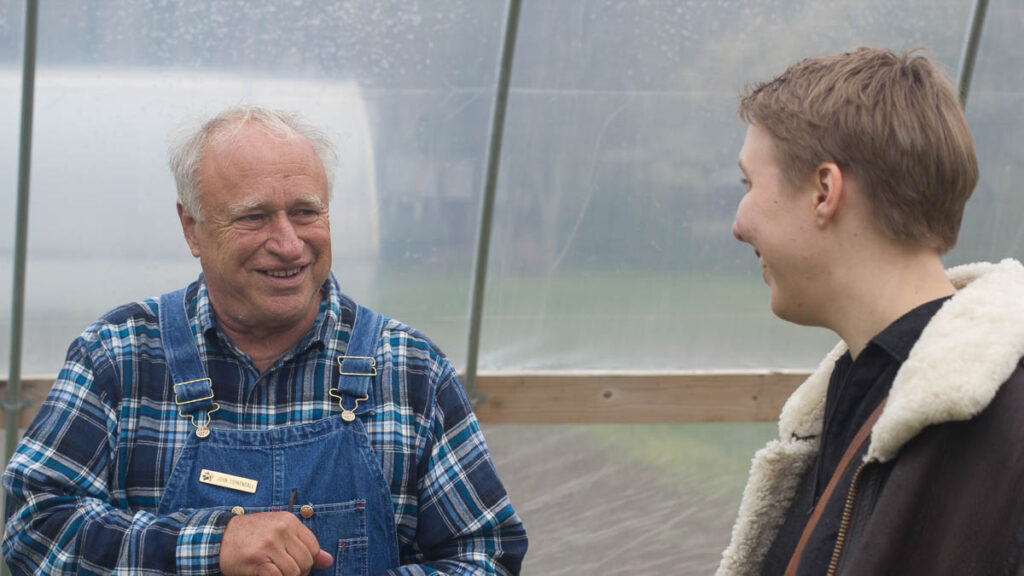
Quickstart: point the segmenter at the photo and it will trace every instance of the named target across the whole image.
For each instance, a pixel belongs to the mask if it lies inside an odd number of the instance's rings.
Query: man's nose
[[[732,227],[732,233],[735,238],[741,242],[745,242],[744,238],[743,238],[736,221],[735,218]]]
[[[269,237],[266,243],[267,249],[278,256],[292,258],[302,255],[303,242],[299,237],[294,224],[287,216],[282,214],[273,218]]]

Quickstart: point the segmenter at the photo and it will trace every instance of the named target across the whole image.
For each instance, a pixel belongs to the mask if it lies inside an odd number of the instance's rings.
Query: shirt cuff
[[[198,510],[189,516],[183,524],[177,540],[176,562],[178,574],[184,576],[211,576],[220,574],[219,557],[222,538],[231,514],[225,510],[213,510]]]

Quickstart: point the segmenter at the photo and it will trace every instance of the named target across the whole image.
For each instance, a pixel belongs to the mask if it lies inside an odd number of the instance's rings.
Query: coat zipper
[[[869,462],[864,460],[857,468],[851,481],[851,485],[845,502],[841,520],[841,523],[827,573],[827,576],[835,576],[844,546],[848,530],[851,522],[853,507],[856,499],[857,491],[857,484],[863,469]]]

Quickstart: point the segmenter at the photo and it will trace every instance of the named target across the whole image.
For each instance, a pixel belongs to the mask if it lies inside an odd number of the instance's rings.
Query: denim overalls
[[[315,534],[321,548],[335,557],[332,567],[311,573],[356,576],[376,574],[399,565],[394,512],[390,491],[360,418],[373,410],[370,381],[376,373],[375,348],[385,318],[360,305],[345,356],[338,358],[338,380],[329,395],[338,400],[342,414],[306,424],[290,425],[264,430],[241,430],[208,426],[216,409],[211,382],[206,376],[185,312],[184,289],[161,296],[159,309],[161,333],[181,417],[190,419],[194,427],[179,455],[160,502],[158,514],[163,515],[186,509],[223,508],[238,514],[290,510]]]

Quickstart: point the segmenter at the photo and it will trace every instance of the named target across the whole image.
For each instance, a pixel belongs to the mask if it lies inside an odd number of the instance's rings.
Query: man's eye
[[[248,214],[241,217],[240,220],[249,223],[256,223],[261,222],[264,218],[262,214]]]
[[[744,187],[745,191],[749,191],[751,186],[750,180],[746,178],[742,178],[740,181],[741,183]]]
[[[315,209],[298,209],[293,212],[293,217],[305,220],[313,219],[319,216],[319,211]]]

